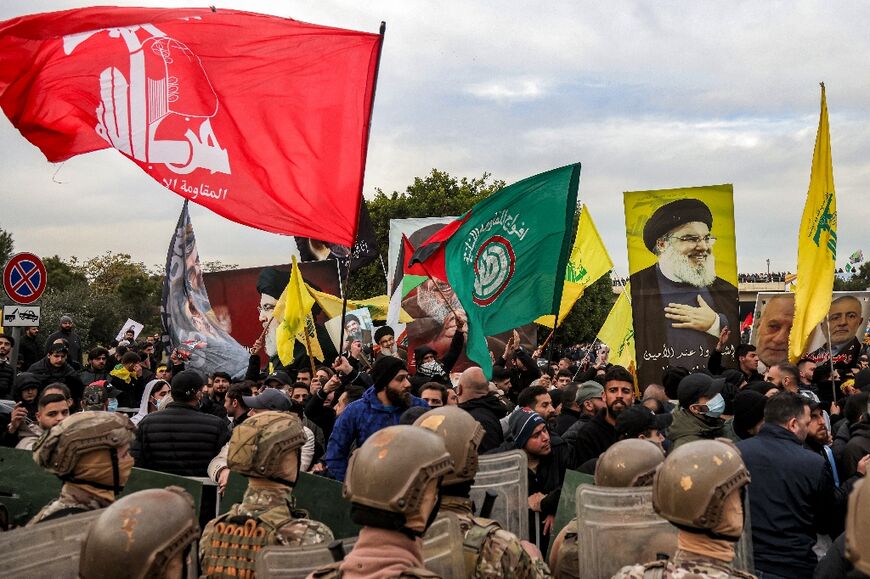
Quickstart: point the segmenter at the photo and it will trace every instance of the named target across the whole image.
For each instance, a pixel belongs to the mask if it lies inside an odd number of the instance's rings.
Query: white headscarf
[[[157,384],[168,384],[167,380],[157,379],[153,379],[146,384],[140,403],[139,411],[130,419],[136,426],[149,412],[149,404],[152,391]]]

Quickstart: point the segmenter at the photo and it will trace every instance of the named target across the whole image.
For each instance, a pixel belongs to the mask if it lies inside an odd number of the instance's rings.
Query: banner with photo
[[[870,291],[844,291],[832,293],[831,304],[826,318],[812,332],[802,357],[813,360],[818,365],[829,365],[833,354],[833,364],[841,379],[850,377],[854,368],[858,367],[858,360],[863,346],[870,343],[867,332],[870,318]],[[750,341],[756,348],[759,359],[759,372],[776,364],[788,362],[788,342],[794,316],[794,294],[789,292],[762,292],[757,296]]]
[[[732,185],[725,185],[648,191],[625,192],[624,198],[632,306],[637,354],[639,387],[660,382],[663,370],[668,366],[681,366],[692,370],[706,367],[710,352],[718,342],[721,330],[726,326],[732,331],[722,358],[726,365],[734,365],[733,352],[739,340],[737,273]]]

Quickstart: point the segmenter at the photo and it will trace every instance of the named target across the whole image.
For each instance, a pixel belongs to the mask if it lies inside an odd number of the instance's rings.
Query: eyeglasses
[[[672,239],[675,239],[681,242],[693,245],[697,245],[703,241],[706,245],[711,246],[717,241],[716,237],[709,235],[703,237],[695,235],[685,235],[677,237],[673,236],[668,236]]]
[[[275,309],[275,305],[271,304],[268,304],[264,306],[257,306],[257,310],[261,313],[272,313]]]

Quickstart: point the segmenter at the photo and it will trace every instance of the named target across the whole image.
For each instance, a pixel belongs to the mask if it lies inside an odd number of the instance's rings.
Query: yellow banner
[[[613,264],[594,223],[587,206],[582,205],[572,252],[567,265],[559,314],[559,326],[563,322],[576,302],[582,295],[585,289],[612,269]],[[555,315],[544,315],[534,321],[552,329]]]
[[[597,336],[599,341],[610,347],[609,361],[613,364],[622,366],[634,372],[636,365],[635,342],[630,291],[630,285],[628,283],[616,301]]]
[[[831,303],[836,258],[837,226],[837,214],[825,89],[823,84],[821,90],[821,111],[814,152],[809,187],[798,238],[797,282],[795,292],[795,304],[794,319],[789,338],[789,360],[794,363],[798,361],[805,349],[807,340],[817,324],[825,318]]]
[[[373,320],[386,320],[389,307],[389,296],[383,295],[363,300],[348,300],[347,305],[347,311],[363,308],[368,308],[371,316]],[[318,291],[306,285],[306,287],[316,302],[323,310],[328,318],[330,319],[340,316],[342,311],[342,298],[326,293]],[[402,310],[400,316],[400,323],[406,323],[413,321],[412,317]]]
[[[321,345],[317,336],[315,323],[312,315],[307,315],[305,319],[305,323],[303,328],[300,332],[296,334],[296,340],[303,344],[309,357],[324,361],[324,356]]]
[[[297,334],[305,331],[305,320],[310,313],[315,301],[304,282],[300,270],[297,266],[296,259],[293,255],[293,266],[289,282],[276,304],[273,315],[279,323],[276,332],[276,339],[278,354],[281,361],[285,366],[293,362],[293,350]]]

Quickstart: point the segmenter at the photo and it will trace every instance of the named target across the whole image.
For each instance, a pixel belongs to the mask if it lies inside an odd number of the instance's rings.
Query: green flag
[[[516,328],[546,314],[556,314],[559,307],[567,261],[570,253],[580,169],[579,163],[533,176],[504,188],[475,206],[461,218],[445,226],[416,250],[410,263],[419,263],[429,276],[448,281],[468,315],[466,354],[490,376],[492,368],[486,337]]]

